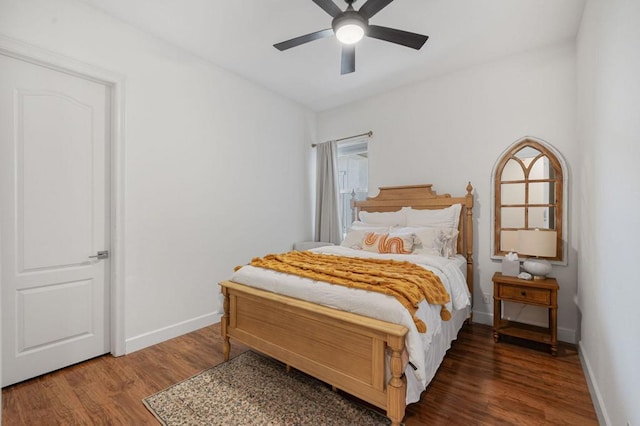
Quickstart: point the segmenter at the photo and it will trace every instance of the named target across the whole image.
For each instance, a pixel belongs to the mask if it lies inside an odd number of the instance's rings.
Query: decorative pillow
[[[409,208],[405,212],[407,226],[414,227],[452,228],[458,229],[461,208],[461,204],[455,204],[451,206],[443,209],[427,210],[418,210]]]
[[[442,256],[447,258],[454,257],[457,253],[457,242],[459,233],[459,229],[448,228],[450,229],[442,229],[442,239],[443,245],[442,252]]]
[[[414,234],[410,233],[401,234],[397,233],[380,233],[370,232],[366,234],[362,244],[363,250],[371,252],[382,253],[407,254],[412,253],[414,242]]]
[[[392,228],[392,232],[403,233],[413,233],[415,237],[414,241],[413,254],[424,255],[429,255],[445,257],[453,257],[457,252],[457,237],[459,232],[457,229],[447,228],[415,227],[406,227],[402,228]]]
[[[387,233],[389,232],[389,227],[382,226],[378,226],[357,221],[353,222],[344,239],[340,245],[346,247],[359,250],[362,250],[362,242],[366,234],[370,232]]]
[[[394,226],[406,226],[406,216],[407,208],[401,208],[403,209],[393,212],[371,212],[361,211],[359,214],[359,219],[363,222],[371,224],[379,225]]]
[[[440,230],[439,228],[419,227],[406,227],[402,228],[392,228],[393,232],[404,234],[405,233],[410,233],[415,236],[413,250],[413,254],[425,255],[442,256],[442,252],[443,244]]]

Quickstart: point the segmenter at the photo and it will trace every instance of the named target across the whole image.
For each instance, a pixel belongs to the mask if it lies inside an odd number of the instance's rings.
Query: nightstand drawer
[[[508,299],[514,301],[518,301],[548,305],[551,303],[551,296],[550,291],[542,289],[537,289],[526,287],[502,285],[499,290],[499,298]]]

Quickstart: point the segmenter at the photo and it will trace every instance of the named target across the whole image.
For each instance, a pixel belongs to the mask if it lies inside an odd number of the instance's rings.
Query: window
[[[368,194],[368,141],[364,140],[349,141],[338,143],[337,148],[338,176],[340,196],[340,214],[342,226],[342,234],[345,235],[348,228],[352,222],[351,203],[352,194],[355,193],[356,200],[365,200]]]
[[[561,156],[550,147],[532,139],[527,138],[510,147],[499,160],[494,170],[494,213],[493,256],[502,256],[513,250],[518,229],[546,229],[555,230],[557,234],[556,253],[550,260],[565,261],[563,242],[565,238],[563,233],[565,204],[564,185],[566,178],[564,163]]]

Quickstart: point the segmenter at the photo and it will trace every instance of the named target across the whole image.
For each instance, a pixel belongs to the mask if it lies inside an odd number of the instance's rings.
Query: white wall
[[[580,348],[602,423],[615,426],[640,425],[640,311],[638,307],[640,292],[637,264],[639,251],[637,245],[640,240],[640,170],[638,163],[640,156],[640,25],[640,2],[625,0],[589,0],[585,10],[577,42],[578,86],[578,123],[581,152],[580,189],[576,204],[581,214],[579,264],[579,302],[582,319]]]
[[[128,352],[216,321],[220,311],[218,282],[229,277],[236,265],[248,262],[255,255],[290,249],[292,242],[310,238],[309,186],[308,163],[315,130],[315,115],[303,107],[254,85],[224,70],[151,37],[79,2],[71,0],[0,0],[0,34],[118,73],[125,77],[125,132],[124,136],[125,176],[125,331]]]
[[[559,336],[561,340],[574,341],[577,327],[577,309],[574,301],[577,279],[576,244],[577,215],[572,205],[577,190],[573,171],[578,153],[575,130],[575,45],[567,43],[494,61],[435,78],[360,102],[318,113],[318,141],[371,130],[375,133],[370,145],[370,166],[369,189],[371,195],[375,195],[379,186],[432,183],[439,193],[464,194],[467,182],[471,181],[475,189],[474,219],[477,226],[474,248],[476,266],[474,320],[490,324],[492,320],[492,305],[483,303],[482,293],[492,294],[492,274],[500,269],[500,263],[490,259],[491,193],[491,170],[505,148],[525,136],[534,136],[556,147],[563,155],[569,167],[569,249],[568,266],[555,266],[551,276],[557,277],[560,285],[559,302]],[[526,307],[523,312],[513,311],[509,315],[531,323],[546,323],[546,311],[533,307]]]

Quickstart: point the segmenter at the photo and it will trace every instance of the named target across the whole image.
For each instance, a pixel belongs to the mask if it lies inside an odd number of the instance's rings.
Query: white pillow
[[[378,224],[372,223],[368,223],[361,221],[354,221],[350,226],[349,230],[371,230],[376,232],[389,231],[389,226]]]
[[[423,210],[409,209],[405,211],[407,226],[414,227],[452,228],[458,229],[461,208],[461,204],[455,204],[451,206],[443,209],[428,210],[428,209]]]
[[[414,233],[378,233],[370,232],[365,235],[362,245],[364,251],[379,253],[411,254],[413,250],[414,240]]]
[[[371,212],[363,211],[359,212],[359,219],[363,222],[371,224],[391,226],[406,226],[406,212],[409,210],[406,208],[401,208],[403,209],[393,212]]]

